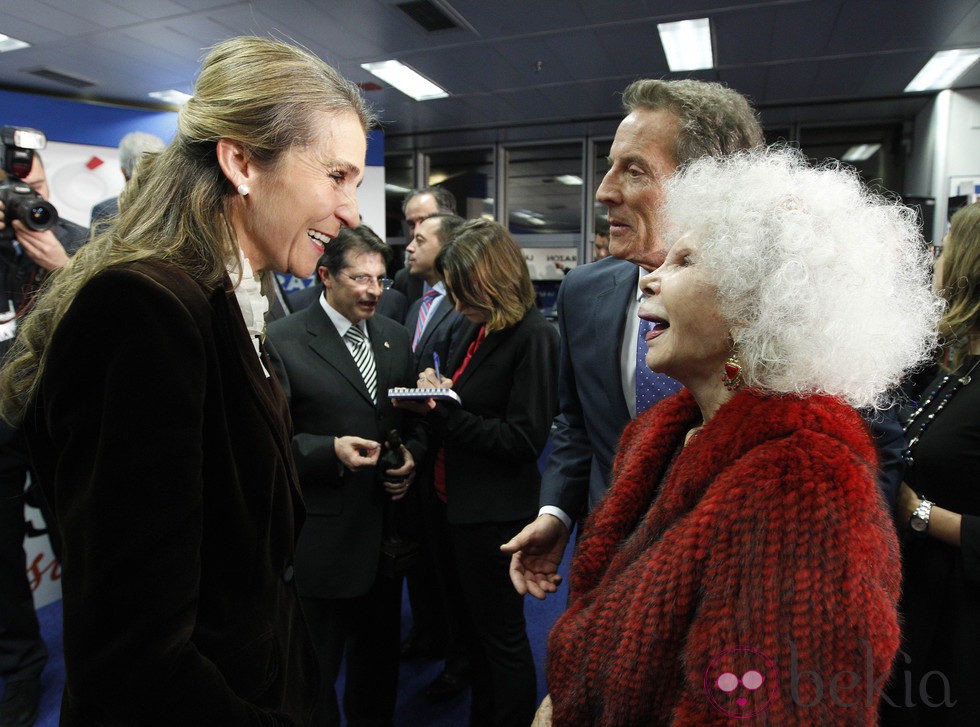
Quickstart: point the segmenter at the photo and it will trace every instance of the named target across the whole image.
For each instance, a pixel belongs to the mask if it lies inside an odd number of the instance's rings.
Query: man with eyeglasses
[[[408,307],[408,301],[404,294],[392,288],[393,281],[389,278],[385,278],[384,290],[385,294],[381,296],[378,302],[376,313],[401,323],[405,322]],[[317,279],[314,284],[285,296],[286,303],[290,312],[300,311],[312,305],[317,305],[323,294],[324,288],[319,267],[323,267],[323,257],[318,263]],[[357,229],[359,235],[368,235],[380,240],[370,227],[362,224]]]
[[[392,724],[396,698],[400,620],[401,579],[379,574],[386,501],[403,497],[425,452],[423,433],[414,419],[392,406],[387,394],[388,387],[415,385],[416,377],[409,332],[401,325],[375,313],[388,281],[384,274],[391,249],[367,228],[344,228],[326,248],[317,269],[325,290],[317,303],[268,325],[266,348],[290,405],[293,428],[292,449],[308,512],[295,555],[295,578],[320,661],[322,685],[312,725],[341,725],[335,685],[342,659],[346,659],[346,684],[343,706],[347,724]],[[393,428],[401,433],[404,466],[383,471],[379,464],[385,437]]]

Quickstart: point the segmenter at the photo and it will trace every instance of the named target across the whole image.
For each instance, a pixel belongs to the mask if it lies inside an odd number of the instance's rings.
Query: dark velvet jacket
[[[304,514],[291,455],[285,401],[275,378],[266,378],[226,277],[224,288],[204,288],[177,268],[158,262],[140,262],[103,271],[83,287],[55,331],[41,388],[24,424],[39,480],[53,505],[64,541],[63,578],[65,685],[61,725],[274,725],[307,724],[318,676],[313,650],[299,609],[292,564],[295,542]]]

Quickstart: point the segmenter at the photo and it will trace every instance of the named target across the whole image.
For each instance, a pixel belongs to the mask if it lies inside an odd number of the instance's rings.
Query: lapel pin
[[[385,348],[390,348],[390,346],[388,341],[385,341],[383,345],[384,345]]]

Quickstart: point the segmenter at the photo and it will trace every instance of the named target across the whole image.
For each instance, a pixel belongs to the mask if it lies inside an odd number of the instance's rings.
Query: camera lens
[[[28,212],[30,221],[28,224],[29,227],[40,230],[47,229],[51,226],[51,212],[50,207],[39,205],[32,205]]]

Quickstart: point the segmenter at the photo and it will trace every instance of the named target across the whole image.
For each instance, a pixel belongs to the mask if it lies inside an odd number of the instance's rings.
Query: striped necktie
[[[655,403],[680,390],[683,386],[671,377],[650,370],[646,364],[646,354],[648,350],[645,337],[653,326],[651,322],[641,318],[636,345],[636,411],[637,417]]]
[[[377,380],[375,363],[373,353],[364,334],[357,325],[352,325],[343,336],[349,343],[352,349],[352,355],[373,402],[377,403]]]
[[[412,343],[412,348],[415,352],[431,308],[435,300],[441,293],[437,290],[431,289],[423,296],[419,310],[417,323]]]

